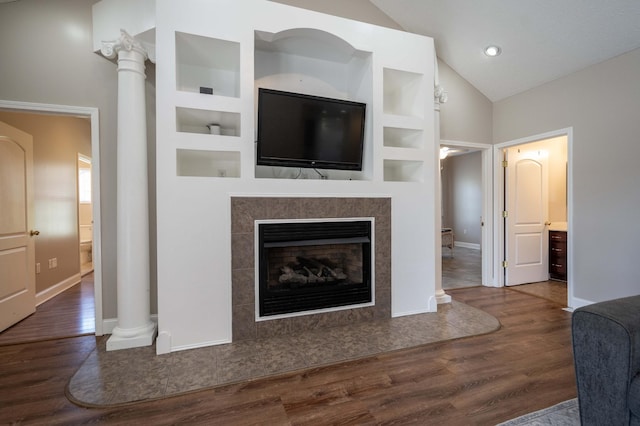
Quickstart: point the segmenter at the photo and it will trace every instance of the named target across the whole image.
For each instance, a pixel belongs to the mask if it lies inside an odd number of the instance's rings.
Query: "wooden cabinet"
[[[549,273],[551,279],[566,281],[567,277],[567,231],[549,231]]]

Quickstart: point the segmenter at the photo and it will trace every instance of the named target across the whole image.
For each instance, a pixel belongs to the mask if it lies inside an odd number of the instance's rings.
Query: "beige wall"
[[[33,136],[34,148],[34,226],[40,233],[35,242],[35,261],[41,265],[41,272],[36,275],[36,293],[41,292],[71,277],[80,272],[78,235],[77,170],[77,153],[89,156],[91,151],[90,124],[89,120],[80,118],[7,112],[0,111],[0,120]],[[48,261],[53,258],[57,258],[57,268],[48,269]]]
[[[448,101],[440,106],[440,129],[441,139],[448,140],[491,144],[493,140],[493,106],[492,102],[444,62],[438,59],[439,77],[440,83],[448,93]]]
[[[101,226],[102,244],[102,297],[104,318],[116,318],[116,183],[117,77],[116,64],[92,52],[92,5],[98,0],[23,0],[0,5],[0,51],[2,55],[0,62],[0,100],[92,107],[99,109],[100,131]],[[153,141],[155,133],[154,104],[154,65],[147,63],[147,89],[150,117],[148,121],[150,157],[150,191],[152,263],[151,304],[152,312],[156,312],[155,255],[155,154]],[[120,35],[114,34],[114,40]]]
[[[637,258],[640,229],[637,218],[640,207],[640,168],[636,165],[640,154],[640,134],[640,85],[637,80],[640,73],[640,49],[620,56],[494,104],[494,138],[496,142],[504,142],[569,127],[573,127],[573,145],[570,160],[573,171],[573,217],[568,217],[574,231],[573,266],[574,297],[588,301],[598,301],[638,294],[640,286],[640,264]]]

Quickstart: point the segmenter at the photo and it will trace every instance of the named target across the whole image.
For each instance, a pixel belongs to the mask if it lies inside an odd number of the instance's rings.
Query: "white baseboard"
[[[102,325],[103,323],[103,334],[112,334],[113,330],[117,325],[117,318],[110,318],[108,319],[104,319]],[[157,326],[157,322],[158,324],[157,314],[153,314],[149,317]]]
[[[595,302],[573,297],[569,297],[569,307],[573,309],[576,309],[585,306],[593,304]]]
[[[73,275],[62,281],[36,294],[36,307],[47,301],[60,294],[66,290],[81,282],[81,277],[80,273]]]
[[[170,352],[176,352],[186,350],[201,348],[205,347],[218,345],[231,343],[231,340],[225,339],[221,340],[218,340],[205,342],[196,344],[177,346],[171,348]]]
[[[455,241],[454,244],[455,247],[460,247],[472,249],[476,250],[480,250],[481,249],[481,245],[476,243],[463,242],[459,241]]]

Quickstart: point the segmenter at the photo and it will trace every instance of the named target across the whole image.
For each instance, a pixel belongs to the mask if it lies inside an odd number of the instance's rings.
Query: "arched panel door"
[[[31,210],[32,204],[32,182],[33,170],[32,137],[27,134],[0,121],[0,332],[35,312],[35,275],[34,238],[37,232],[32,230]]]
[[[507,254],[506,285],[513,285],[544,281],[548,280],[548,230],[546,224],[548,217],[548,157],[546,152],[534,151],[525,151],[515,147],[507,149],[506,188],[507,222]]]

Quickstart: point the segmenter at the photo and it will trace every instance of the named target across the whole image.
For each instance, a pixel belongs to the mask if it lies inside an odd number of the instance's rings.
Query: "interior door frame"
[[[92,213],[94,225],[93,234],[94,289],[95,317],[95,333],[97,337],[103,335],[102,280],[101,210],[100,185],[100,161],[99,124],[99,108],[49,104],[24,102],[4,100],[0,100],[0,109],[8,111],[27,113],[37,113],[85,117],[90,119],[91,125],[92,184],[92,198],[93,204]]]
[[[449,140],[441,139],[440,145],[452,146],[477,150],[481,151],[482,184],[482,216],[484,224],[481,228],[481,249],[482,255],[481,276],[482,286],[495,286],[494,271],[493,265],[494,263],[493,240],[494,234],[492,216],[493,202],[492,179],[492,149],[493,145],[480,143]],[[441,200],[442,194],[439,194]]]
[[[493,146],[493,178],[494,184],[493,191],[495,195],[494,200],[494,250],[495,258],[493,275],[494,275],[497,287],[504,287],[505,283],[502,262],[505,257],[504,243],[505,233],[504,221],[501,213],[504,209],[505,199],[503,188],[505,183],[502,163],[503,159],[502,150],[506,148],[552,138],[566,136],[567,140],[567,244],[568,257],[567,261],[568,265],[567,272],[567,293],[568,297],[567,304],[570,310],[575,306],[573,284],[573,258],[574,254],[573,245],[573,157],[573,127],[568,127],[500,143]]]

